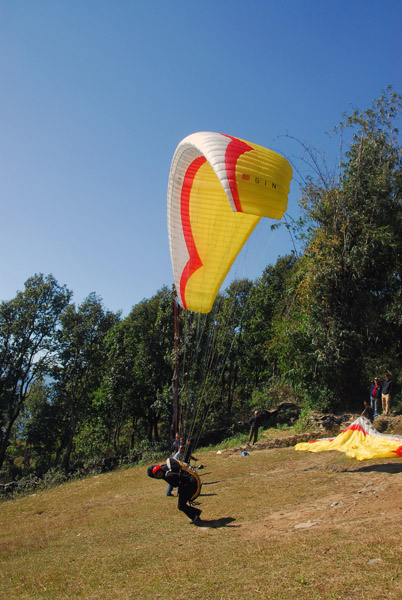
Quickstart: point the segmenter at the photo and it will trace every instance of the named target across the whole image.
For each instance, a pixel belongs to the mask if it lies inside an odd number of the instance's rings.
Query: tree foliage
[[[396,142],[394,120],[400,113],[402,98],[388,90],[369,110],[362,112],[356,110],[341,123],[338,130],[353,128],[353,138],[342,165],[341,176],[338,182],[308,181],[303,191],[302,204],[306,220],[313,224],[312,233],[303,256],[295,267],[294,280],[297,285],[293,309],[288,315],[286,323],[277,323],[278,341],[281,347],[293,348],[283,368],[293,372],[298,382],[309,380],[316,390],[324,388],[338,399],[338,405],[345,407],[351,400],[351,389],[359,397],[367,380],[373,377],[373,369],[399,369],[401,355],[400,314],[402,232],[401,227],[401,150]]]
[[[346,113],[335,131],[350,144],[340,162],[337,176],[331,175],[327,165],[319,166],[320,153],[306,151],[313,164],[314,176],[305,179],[300,200],[302,215],[297,223],[288,219],[284,225],[297,228],[293,239],[305,240],[303,253],[280,257],[274,265],[268,265],[259,279],[234,281],[218,296],[210,314],[202,315],[176,309],[176,332],[174,328],[174,295],[167,287],[136,305],[124,320],[104,308],[101,299],[93,293],[78,307],[70,303],[71,293],[51,276],[36,275],[26,282],[25,291],[0,306],[0,466],[19,462],[23,469],[42,473],[48,468],[62,464],[66,470],[97,456],[108,458],[141,453],[144,444],[168,448],[175,429],[187,435],[233,426],[237,421],[246,421],[252,408],[270,408],[280,400],[290,398],[307,407],[333,411],[359,408],[367,394],[371,378],[390,370],[396,383],[402,379],[402,154],[396,124],[402,109],[402,98],[388,89],[368,110]]]
[[[60,411],[63,421],[63,436],[57,453],[64,452],[63,463],[64,470],[68,470],[76,436],[86,419],[92,415],[92,399],[93,395],[100,385],[103,377],[103,368],[106,355],[104,340],[109,331],[118,321],[120,316],[104,309],[101,299],[91,293],[77,309],[73,303],[67,307],[61,316],[61,329],[57,332],[58,348],[58,360],[52,373],[56,398],[56,402],[60,405]],[[91,428],[88,435],[91,436]]]
[[[0,469],[4,463],[13,428],[24,407],[29,390],[33,383],[48,372],[54,355],[54,334],[62,312],[68,303],[71,294],[65,286],[61,287],[51,274],[45,278],[42,274],[28,278],[23,292],[18,292],[14,300],[1,302],[0,309]]]

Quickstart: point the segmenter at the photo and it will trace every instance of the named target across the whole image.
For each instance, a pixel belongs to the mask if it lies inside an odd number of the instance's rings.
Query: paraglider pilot
[[[198,483],[195,476],[188,472],[182,469],[177,461],[168,459],[169,464],[161,465],[152,465],[146,470],[149,477],[157,479],[163,479],[173,487],[178,487],[178,509],[186,514],[190,518],[193,523],[200,523],[200,518],[201,510],[191,505],[191,501],[197,491]]]

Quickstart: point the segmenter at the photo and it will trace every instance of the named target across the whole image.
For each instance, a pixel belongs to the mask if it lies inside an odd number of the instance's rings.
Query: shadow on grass
[[[231,525],[235,519],[231,517],[224,517],[219,519],[213,520],[205,520],[203,519],[193,524],[200,528],[204,527],[207,528],[211,528],[234,527],[238,527],[241,525]]]
[[[402,473],[402,463],[384,463],[386,464],[367,465],[353,470],[353,472],[381,472],[393,474]]]

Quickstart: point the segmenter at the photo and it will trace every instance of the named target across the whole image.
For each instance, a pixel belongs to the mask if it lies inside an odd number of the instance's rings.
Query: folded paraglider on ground
[[[336,437],[319,439],[309,442],[304,442],[296,444],[295,451],[307,451],[314,452],[331,451],[336,450],[344,453],[351,458],[362,460],[381,458],[402,458],[402,436],[382,434],[375,428],[369,420],[364,417],[360,416]]]

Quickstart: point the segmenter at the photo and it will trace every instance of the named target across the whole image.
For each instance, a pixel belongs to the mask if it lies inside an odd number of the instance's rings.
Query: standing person
[[[181,437],[179,440],[179,435],[180,434],[176,433],[175,438],[172,443],[171,452],[172,450],[172,456],[176,459],[179,454],[180,450],[183,446],[182,447],[183,441]],[[167,491],[166,492],[166,496],[171,497],[173,497],[173,487],[172,485],[168,483]]]
[[[382,391],[381,385],[379,384],[379,380],[376,376],[373,381],[375,381],[374,382],[371,387],[370,392],[370,405],[373,410],[374,414],[373,416],[376,417],[378,414],[378,400],[381,399],[381,395]]]
[[[257,442],[259,425],[260,425],[260,416],[258,410],[255,410],[254,414],[251,418],[249,422],[250,426],[250,433],[249,435],[248,446],[253,438],[253,445]]]
[[[182,462],[184,462],[183,457],[184,459],[185,448],[184,444],[182,444],[179,446],[179,450],[173,455],[173,457],[175,460],[179,460]]]
[[[147,473],[149,477],[157,479],[163,479],[174,487],[178,487],[178,510],[182,511],[191,519],[193,523],[200,523],[200,516],[202,511],[191,504],[194,498],[198,495],[201,485],[198,476],[182,469],[179,463],[172,459],[168,459],[167,464],[163,465],[153,465],[147,468]]]
[[[174,455],[179,449],[180,442],[179,439],[179,435],[177,432],[175,435],[175,438],[172,443],[171,450],[172,455]]]
[[[390,404],[393,391],[393,383],[390,374],[386,372],[385,376],[385,380],[382,386],[382,406],[384,415],[388,415],[390,410]]]

